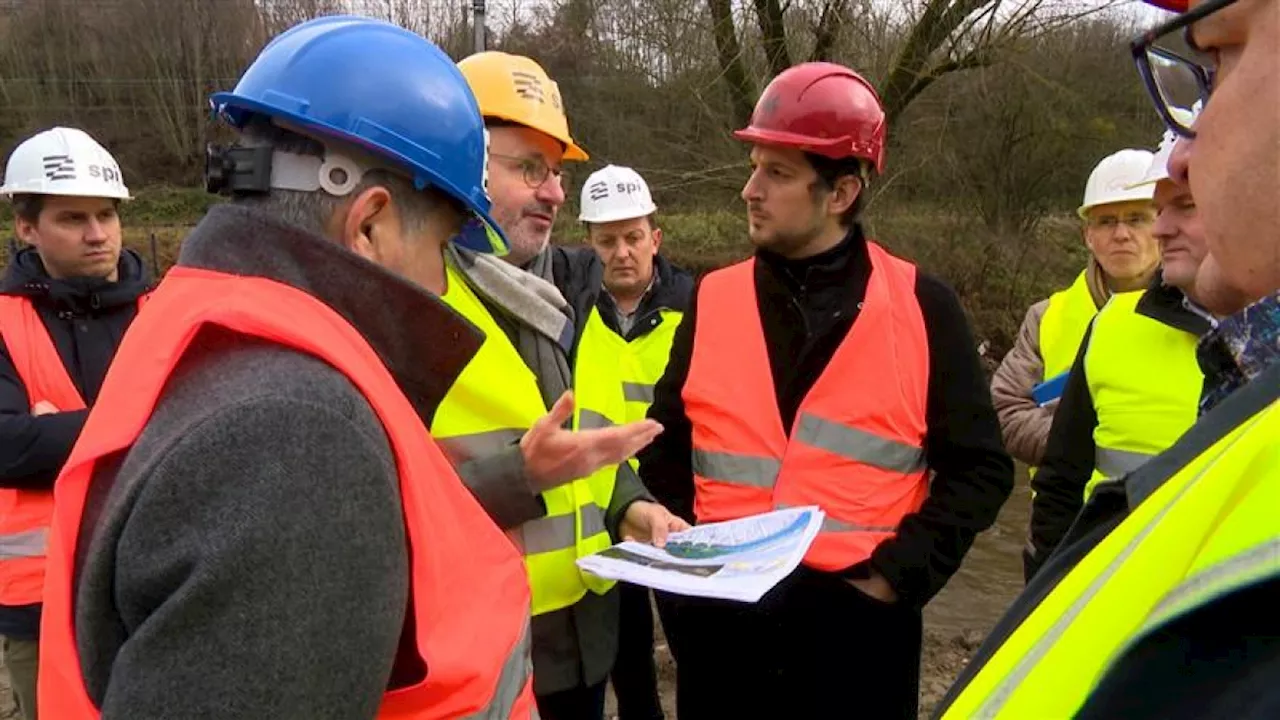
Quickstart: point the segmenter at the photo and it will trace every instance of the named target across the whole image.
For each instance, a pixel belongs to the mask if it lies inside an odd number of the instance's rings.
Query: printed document
[[[678,594],[755,602],[797,567],[820,530],[824,514],[817,505],[785,509],[735,520],[696,526],[688,530],[671,534],[665,547],[660,549],[644,543],[623,542],[576,561],[582,569],[604,578],[632,583]]]

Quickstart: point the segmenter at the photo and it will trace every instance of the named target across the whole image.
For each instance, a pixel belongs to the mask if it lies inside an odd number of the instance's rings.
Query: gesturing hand
[[[526,472],[540,491],[548,490],[578,478],[584,478],[602,467],[626,461],[650,443],[662,430],[662,425],[649,419],[608,428],[575,431],[564,429],[564,424],[573,416],[574,402],[572,391],[567,391],[559,398],[546,415],[539,419],[521,439],[520,448],[525,462]]]

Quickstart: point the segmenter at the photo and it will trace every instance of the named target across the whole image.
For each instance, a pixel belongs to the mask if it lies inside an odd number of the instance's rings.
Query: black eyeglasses
[[[1195,47],[1190,34],[1192,24],[1231,4],[1237,0],[1212,0],[1153,29],[1134,39],[1130,44],[1132,54],[1144,84],[1166,126],[1176,134],[1186,138],[1194,138],[1196,134],[1192,126],[1195,113],[1208,102],[1215,80],[1215,71],[1167,49],[1155,46],[1155,40],[1181,30],[1184,32],[1188,46]]]
[[[489,152],[489,157],[507,160],[522,171],[525,183],[531,188],[539,188],[545,183],[549,176],[554,175],[562,186],[568,181],[563,168],[553,168],[540,158],[513,156]]]

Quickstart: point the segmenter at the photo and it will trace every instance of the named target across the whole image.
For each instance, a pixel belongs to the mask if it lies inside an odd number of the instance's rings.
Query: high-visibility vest
[[[0,606],[19,606],[41,603],[43,591],[48,530],[52,518],[53,494],[50,490],[0,488]],[[27,297],[2,295],[0,299],[0,335],[26,391],[31,407],[42,401],[50,402],[61,412],[83,410],[87,405],[67,371],[53,341],[34,304]],[[144,295],[139,298],[139,307],[146,301]]]
[[[1094,471],[1086,489],[1086,498],[1100,480],[1124,476],[1173,444],[1195,422],[1204,377],[1194,354],[1199,337],[1136,312],[1144,291],[1116,293],[1096,317],[1083,364],[1097,420],[1093,435],[1095,447]]]
[[[380,420],[396,459],[409,554],[412,609],[417,651],[427,667],[427,676],[417,684],[385,693],[377,717],[388,719],[484,718],[531,717],[533,711],[528,628],[529,591],[518,552],[463,485],[380,359],[361,334],[336,312],[301,290],[263,278],[235,276],[181,266],[171,271],[126,335],[80,438],[57,484],[41,638],[38,699],[41,715],[62,720],[77,720],[100,717],[85,688],[75,633],[73,573],[80,522],[97,461],[128,449],[144,430],[168,378],[201,328],[218,327],[252,338],[262,339],[318,358],[342,373],[360,390]]]
[[[1280,500],[1280,404],[1273,400],[1174,472],[1068,572],[1006,638],[944,710],[943,719],[998,718],[1068,718],[1076,713],[1124,652],[1176,620],[1226,594],[1280,575],[1280,525],[1274,517]]]
[[[1048,380],[1070,370],[1073,364],[1084,336],[1098,309],[1087,285],[1087,269],[1066,289],[1053,294],[1050,298],[1039,328],[1039,344],[1044,367],[1044,374],[1041,380]]]
[[[683,311],[662,308],[646,321],[649,325],[644,333],[628,341],[605,325],[597,309],[593,308],[579,342],[577,358],[578,367],[607,367],[610,362],[616,362],[621,381],[626,408],[626,422],[634,422],[644,419],[654,398],[654,387],[665,371],[669,359],[674,336],[683,316]]]
[[[518,441],[547,410],[534,375],[478,297],[452,265],[446,265],[448,288],[442,299],[486,335],[480,350],[458,377],[433,416],[431,431],[454,465],[496,453]],[[518,542],[524,552],[532,594],[532,613],[538,615],[571,606],[583,598],[589,590],[602,595],[616,584],[580,569],[575,560],[609,547],[612,543],[604,519],[613,494],[618,465],[610,465],[590,475],[541,493],[548,514],[519,527]],[[585,429],[603,427],[619,423],[622,413],[621,392],[616,386],[599,388],[590,376],[575,380],[574,428]]]
[[[919,509],[928,493],[924,450],[929,365],[927,332],[915,293],[916,268],[868,241],[872,270],[861,310],[846,337],[799,406],[792,429],[783,431],[754,283],[754,258],[707,275],[700,286],[691,365],[682,395],[692,430],[695,512],[700,523],[729,520],[782,507],[819,505],[826,514],[821,531],[803,560],[806,565],[825,571],[841,570],[866,559],[880,542],[894,535],[903,517]]]

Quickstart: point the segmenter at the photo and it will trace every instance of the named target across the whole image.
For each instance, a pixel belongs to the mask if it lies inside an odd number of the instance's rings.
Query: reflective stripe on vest
[[[1198,337],[1136,312],[1144,292],[1115,293],[1096,317],[1083,364],[1097,420],[1093,433],[1095,448],[1095,465],[1086,489],[1086,498],[1100,481],[1129,473],[1172,445],[1196,420],[1203,379],[1195,354]]]
[[[202,328],[215,327],[271,342],[324,361],[349,379],[369,403],[381,423],[395,457],[410,557],[410,582],[416,650],[428,673],[419,683],[385,693],[377,718],[425,720],[464,717],[533,717],[528,631],[529,590],[518,552],[462,484],[378,356],[356,329],[330,308],[304,292],[269,280],[180,267],[172,269],[126,336],[100,394],[98,407],[110,408],[109,412],[92,411],[57,485],[39,658],[39,706],[42,715],[61,720],[96,719],[100,713],[86,691],[75,637],[73,571],[80,525],[97,461],[127,451],[143,431],[171,373]]]
[[[528,429],[547,412],[536,379],[506,335],[456,269],[446,265],[448,288],[442,299],[487,336],[481,348],[455,382],[434,414],[431,430],[455,465],[475,458],[487,456],[513,446]],[[618,465],[610,465],[588,476],[541,493],[548,515],[523,524],[518,531],[532,589],[532,613],[538,615],[572,606],[589,591],[604,595],[615,583],[583,571],[576,564],[577,558],[603,550],[613,544],[603,521],[613,493]],[[586,429],[615,425],[606,413],[619,415],[622,402],[620,388],[615,387],[612,408],[607,411],[599,394],[575,380],[574,428]]]
[[[653,401],[655,385],[665,372],[675,332],[683,316],[682,312],[663,308],[650,319],[647,332],[628,341],[606,325],[600,315],[598,308],[593,307],[584,325],[576,350],[575,377],[584,373],[616,373],[615,381],[620,383],[625,407],[624,423],[643,420]]]
[[[47,537],[53,511],[53,495],[50,490],[0,489],[0,605],[17,606],[40,603],[43,595]],[[28,298],[16,296],[0,296],[0,336],[26,392],[31,406],[43,401],[51,403],[61,411],[77,411],[86,407],[33,303]]]
[[[895,532],[902,518],[920,507],[928,493],[923,445],[929,368],[927,338],[915,291],[915,268],[868,242],[872,271],[861,311],[829,363],[802,402],[790,433],[783,431],[759,313],[743,309],[758,308],[752,260],[707,275],[700,286],[692,358],[682,395],[693,430],[692,466],[695,474],[695,512],[700,522],[727,520],[782,507],[820,505],[827,515],[823,528],[803,562],[822,571],[845,568],[867,558],[877,545]]]
[[[1126,650],[1175,619],[1234,590],[1277,576],[1280,570],[1280,526],[1275,521],[1275,509],[1280,503],[1280,405],[1276,401],[1231,431],[1183,467],[1142,502],[1054,587],[997,649],[947,709],[943,718],[1072,717]]]

